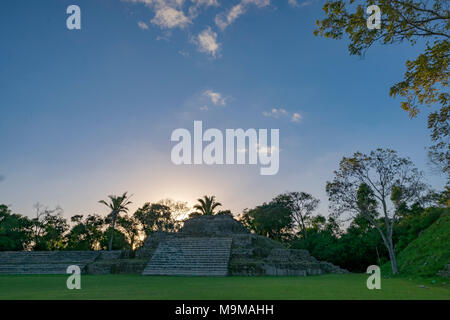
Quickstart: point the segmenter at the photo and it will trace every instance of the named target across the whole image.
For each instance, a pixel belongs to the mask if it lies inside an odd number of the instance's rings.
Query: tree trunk
[[[373,226],[374,225],[381,236],[384,244],[388,250],[389,256],[391,263],[393,275],[398,274],[398,269],[397,264],[396,257],[393,244],[392,241],[392,232],[388,232],[387,231],[388,235],[385,235],[379,226],[372,222]]]
[[[392,241],[392,238],[389,238],[388,241],[389,242],[387,246],[388,248],[390,260],[391,261],[392,271],[394,275],[398,274],[398,270],[396,258],[395,252]]]
[[[109,240],[108,249],[110,251],[112,251],[113,238],[114,234],[115,222],[115,218],[112,223],[111,230],[111,235]]]

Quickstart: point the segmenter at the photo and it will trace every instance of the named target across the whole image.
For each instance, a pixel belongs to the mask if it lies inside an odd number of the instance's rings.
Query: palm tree
[[[195,205],[194,204],[194,209],[196,209],[200,214],[205,215],[213,215],[214,213],[214,209],[223,205],[220,203],[215,201],[215,196],[211,196],[209,197],[205,195],[203,198],[198,199],[196,200],[200,203]]]
[[[111,235],[109,240],[108,249],[110,251],[112,250],[112,246],[115,227],[116,221],[118,216],[123,212],[128,212],[127,206],[133,202],[129,201],[130,197],[125,191],[121,196],[116,196],[112,195],[108,196],[109,202],[104,201],[106,200],[102,200],[98,201],[111,209],[111,213],[108,215],[111,219]]]

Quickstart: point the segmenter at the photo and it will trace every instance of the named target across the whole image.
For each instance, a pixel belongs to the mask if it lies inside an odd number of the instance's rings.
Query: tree
[[[53,209],[51,209],[38,203],[34,205],[36,217],[31,220],[33,225],[33,250],[58,250],[64,248],[63,237],[64,233],[68,230],[68,227],[66,219],[62,217],[63,210],[58,206]]]
[[[117,220],[117,222],[123,234],[125,234],[127,238],[130,245],[131,249],[135,249],[139,244],[139,222],[134,214],[130,216],[122,216],[124,217],[119,216]]]
[[[54,214],[47,212],[43,218],[40,222],[42,231],[39,237],[37,237],[33,250],[60,250],[64,249],[66,245],[65,240],[65,233],[68,231],[69,227],[65,218],[60,213]]]
[[[366,8],[376,2],[370,0],[350,0],[348,5],[343,0],[328,0],[323,7],[327,18],[316,22],[317,28],[313,34],[335,39],[341,39],[345,34],[350,38],[349,51],[351,55],[363,55],[374,43],[380,43],[385,45],[404,42],[408,42],[413,45],[420,40],[425,40],[426,50],[414,60],[406,62],[406,71],[403,80],[394,85],[390,89],[390,95],[394,97],[400,96],[404,98],[400,106],[414,118],[419,112],[419,107],[440,104],[440,110],[430,112],[428,119],[428,127],[431,131],[431,137],[433,144],[428,151],[431,162],[439,166],[446,174],[450,175],[449,113],[450,109],[448,89],[450,43],[449,44],[450,13],[447,0],[380,0],[375,3],[380,7],[382,15],[380,29],[368,29],[365,14]]]
[[[169,207],[172,214],[173,219],[177,220],[181,220],[187,216],[190,209],[187,203],[187,202],[180,201],[176,201],[172,199],[168,198],[160,200],[156,203],[159,204],[164,205],[168,207]]]
[[[176,225],[176,221],[172,218],[172,214],[171,209],[167,206],[161,204],[155,203],[145,203],[143,207],[139,208],[134,215],[139,222],[141,229],[147,236],[154,232],[158,231],[162,231],[169,232],[175,231]]]
[[[99,202],[109,207],[111,211],[108,217],[111,223],[108,250],[112,251],[113,240],[115,232],[114,231],[117,218],[122,212],[124,213],[128,212],[127,206],[131,204],[130,198],[126,191],[120,196],[109,195],[109,203],[104,200],[100,200]]]
[[[25,250],[29,249],[33,240],[33,224],[31,220],[24,216],[17,214],[13,214],[7,206],[2,204],[0,207],[0,251],[18,251]]]
[[[101,249],[116,250],[126,250],[130,249],[130,245],[128,241],[127,242],[127,237],[121,231],[117,229],[113,229],[111,224],[111,226],[105,230],[101,239],[100,244]],[[110,237],[114,237],[114,241],[112,242]],[[111,248],[110,246],[111,242],[112,244]]]
[[[371,223],[378,231],[389,253],[393,273],[397,275],[398,271],[392,237],[393,233],[393,228],[398,218],[398,204],[402,203],[409,204],[420,200],[422,194],[427,188],[425,184],[421,182],[423,174],[417,170],[409,159],[399,157],[395,151],[388,149],[377,149],[368,155],[357,152],[350,158],[343,158],[332,182],[327,182],[326,190],[329,197],[330,207],[336,216],[346,213],[356,216],[361,215]],[[381,214],[382,219],[378,219]]]
[[[206,195],[202,198],[200,198],[196,200],[200,203],[195,205],[194,204],[194,209],[196,209],[198,213],[202,214],[203,215],[213,215],[216,208],[223,205],[220,203],[215,201],[215,196],[206,196]]]
[[[310,219],[312,214],[317,208],[320,201],[312,196],[313,195],[303,192],[291,192],[282,194],[277,197],[272,201],[282,203],[290,210],[294,224],[303,235],[303,237],[307,238],[307,224]]]
[[[286,240],[289,236],[289,232],[292,227],[292,222],[290,210],[282,203],[270,202],[272,203],[265,203],[262,205],[250,210],[246,209],[240,219],[244,225],[257,234],[265,236],[278,241]]]
[[[83,215],[76,215],[71,217],[71,222],[75,224],[71,229],[67,235],[67,250],[100,250],[100,242],[103,236],[103,232],[102,230],[105,224],[105,220],[101,216],[94,214],[92,214],[83,219]]]

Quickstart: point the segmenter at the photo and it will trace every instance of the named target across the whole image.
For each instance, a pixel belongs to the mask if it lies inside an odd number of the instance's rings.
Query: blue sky
[[[39,1],[5,0],[0,11],[0,149],[0,173],[4,178],[0,183],[0,202],[11,205],[15,212],[31,215],[33,203],[40,202],[49,206],[61,205],[67,215],[107,212],[97,201],[109,195],[128,191],[133,194],[133,209],[148,201],[170,198],[191,202],[205,194],[215,194],[225,207],[236,213],[269,200],[283,191],[306,191],[321,199],[320,213],[328,214],[324,183],[331,179],[340,159],[357,151],[368,152],[378,147],[393,148],[402,156],[409,156],[419,168],[425,171],[428,183],[439,189],[444,183],[444,177],[432,172],[427,164],[426,146],[430,145],[425,112],[412,121],[399,106],[401,100],[389,98],[389,87],[403,77],[405,61],[418,55],[424,46],[397,45],[372,47],[363,58],[348,55],[346,40],[337,41],[313,36],[314,21],[323,17],[321,1],[265,0],[183,0],[115,0]],[[202,120],[205,128],[280,128],[280,170],[276,176],[260,176],[258,166],[174,166],[170,159],[172,131],[177,128],[193,129],[193,120]],[[82,30],[68,30],[66,8],[75,3],[81,8]]]

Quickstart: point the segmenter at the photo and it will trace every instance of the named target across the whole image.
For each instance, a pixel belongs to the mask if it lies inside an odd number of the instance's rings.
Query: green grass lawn
[[[182,300],[189,299],[345,299],[445,299],[450,300],[450,289],[449,284],[440,282],[432,285],[431,280],[412,280],[401,278],[382,279],[382,290],[367,290],[366,285],[367,274],[350,274],[348,275],[330,275],[303,277],[225,277],[221,278],[207,277],[157,277],[134,275],[83,275],[81,281],[82,290],[67,290],[66,285],[67,275],[24,275],[0,276],[0,299],[178,299]],[[427,288],[419,288],[422,284]]]

